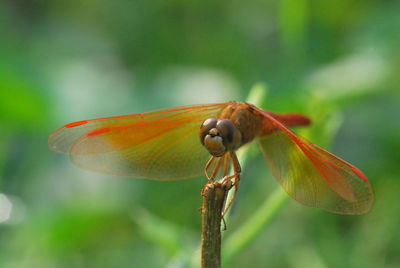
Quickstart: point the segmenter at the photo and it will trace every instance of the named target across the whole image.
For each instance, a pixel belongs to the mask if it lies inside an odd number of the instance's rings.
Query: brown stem
[[[217,181],[215,182],[206,184],[203,189],[202,193],[203,197],[202,214],[202,239],[201,262],[201,268],[219,268],[221,264],[221,217],[227,195],[232,186],[232,182],[221,183]]]

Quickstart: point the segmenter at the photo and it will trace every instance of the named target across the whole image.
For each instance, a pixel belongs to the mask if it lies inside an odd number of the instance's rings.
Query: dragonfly
[[[253,141],[258,142],[271,172],[274,177],[291,198],[304,205],[318,208],[338,214],[363,214],[370,210],[374,197],[372,187],[366,176],[357,168],[344,160],[294,133],[289,127],[310,125],[310,118],[300,114],[279,114],[264,110],[248,103],[231,101],[223,103],[195,105],[168,108],[143,113],[79,121],[67,124],[60,128],[50,135],[48,140],[50,149],[58,153],[69,155],[72,162],[82,168],[113,175],[158,180],[178,180],[199,177],[204,173],[210,183],[221,173],[224,181],[231,181],[237,191],[240,180],[241,168],[236,152],[242,146]]]

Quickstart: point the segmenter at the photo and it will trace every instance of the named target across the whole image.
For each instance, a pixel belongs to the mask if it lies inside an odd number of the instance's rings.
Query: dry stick
[[[224,208],[224,204],[226,200],[227,194],[232,187],[231,181],[224,183],[216,182],[206,184],[202,192],[203,197],[202,214],[202,238],[201,261],[201,268],[219,268],[221,265],[221,216]]]

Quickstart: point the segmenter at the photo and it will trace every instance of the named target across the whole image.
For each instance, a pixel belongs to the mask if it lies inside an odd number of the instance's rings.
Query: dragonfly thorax
[[[240,132],[236,127],[230,119],[224,119],[210,118],[205,120],[200,129],[200,139],[202,143],[212,156],[219,157],[224,155],[227,151],[234,151],[238,149],[242,144],[242,136]]]

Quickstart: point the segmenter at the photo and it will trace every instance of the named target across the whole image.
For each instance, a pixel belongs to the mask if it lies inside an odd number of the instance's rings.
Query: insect
[[[274,176],[289,196],[304,205],[323,209],[334,213],[345,214],[362,214],[369,210],[374,199],[372,188],[366,176],[354,166],[316,145],[300,137],[290,130],[288,126],[307,125],[311,122],[307,117],[299,114],[278,114],[263,110],[251,104],[231,101],[224,103],[176,107],[137,114],[79,121],[65,125],[49,136],[49,146],[53,151],[69,155],[73,163],[83,168],[108,174],[159,180],[178,180],[199,176],[205,173],[211,183],[220,171],[224,180],[231,180],[239,188],[241,168],[235,151],[245,144],[257,140]],[[228,175],[229,166],[233,166],[233,175]]]

